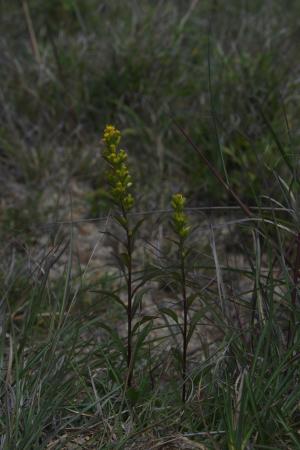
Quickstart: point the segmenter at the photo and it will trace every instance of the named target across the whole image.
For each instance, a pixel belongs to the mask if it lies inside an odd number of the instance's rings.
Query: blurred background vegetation
[[[50,210],[49,198],[66,191],[70,182],[84,183],[87,191],[86,200],[90,204],[89,216],[99,216],[105,207],[101,191],[102,164],[99,152],[99,139],[106,123],[115,123],[124,133],[123,145],[129,150],[138,185],[142,184],[141,203],[148,208],[164,207],[173,191],[183,190],[195,204],[221,204],[229,201],[209,172],[174,125],[174,119],[182,126],[244,200],[251,204],[263,194],[273,194],[273,170],[280,171],[282,159],[272,135],[271,126],[287,153],[299,142],[299,20],[300,6],[298,1],[269,0],[191,1],[174,0],[148,1],[90,0],[86,2],[75,0],[2,0],[0,4],[0,22],[1,26],[0,53],[0,148],[2,189],[1,218],[6,230],[29,226],[46,218]],[[56,200],[54,210],[58,212]]]

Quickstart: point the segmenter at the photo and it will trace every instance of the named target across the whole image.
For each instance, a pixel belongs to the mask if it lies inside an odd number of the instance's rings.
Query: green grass
[[[10,274],[3,303],[1,353],[3,380],[1,391],[3,448],[63,448],[67,441],[73,449],[81,441],[84,448],[152,448],[156,445],[174,441],[178,448],[184,448],[188,438],[190,448],[197,448],[197,442],[205,448],[235,449],[250,448],[298,448],[299,406],[298,376],[299,333],[292,323],[292,339],[288,337],[290,317],[297,324],[298,310],[290,303],[294,287],[281,252],[274,244],[274,236],[261,238],[262,248],[255,232],[254,250],[248,249],[249,264],[244,268],[216,261],[215,251],[202,253],[195,246],[189,262],[187,285],[195,298],[190,308],[195,318],[195,334],[188,359],[187,398],[185,405],[181,403],[180,341],[178,325],[181,321],[173,279],[176,266],[169,256],[159,269],[148,268],[143,276],[161,281],[160,286],[152,287],[153,300],[157,307],[152,328],[136,359],[132,387],[129,391],[125,386],[127,368],[120,349],[126,344],[123,330],[123,309],[114,303],[112,296],[94,292],[92,304],[84,303],[86,288],[81,275],[72,274],[71,255],[58,291],[47,272],[38,280],[26,280],[19,286],[20,274]],[[176,314],[175,324],[171,319],[173,314],[161,316],[163,304]],[[111,278],[111,291],[120,292],[120,280]],[[233,287],[243,279],[248,281],[249,289]],[[278,244],[286,235],[276,224]],[[244,234],[253,234],[255,228],[247,225]],[[107,333],[105,325],[109,325],[116,331]],[[216,238],[216,247],[222,246],[222,239]],[[226,305],[225,313],[221,297]]]
[[[299,10],[298,2],[269,1],[187,2],[179,1],[138,2],[57,0],[56,1],[0,2],[1,41],[0,134],[0,311],[0,448],[4,450],[75,449],[200,449],[205,450],[300,449],[299,370],[299,279],[300,260],[298,196],[299,192],[298,156],[299,128],[297,37]],[[106,123],[113,123],[122,131],[123,143],[134,182],[135,207],[126,214],[130,227],[120,225],[106,188],[105,163],[101,157],[101,134]],[[180,190],[187,198],[186,213],[192,229],[185,243],[190,250],[185,259],[183,281],[181,253],[177,252],[171,225],[171,196]],[[185,317],[192,332],[183,370],[182,337]],[[133,247],[122,247],[122,238],[143,218],[133,235]],[[132,302],[131,336],[128,340],[128,301]],[[188,301],[187,317],[182,310],[182,292]],[[129,340],[133,357],[128,357]]]

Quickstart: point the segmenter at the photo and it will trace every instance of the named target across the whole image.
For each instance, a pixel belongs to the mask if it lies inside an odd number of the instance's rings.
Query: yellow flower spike
[[[110,192],[114,200],[126,211],[130,210],[134,204],[134,200],[132,196],[128,191],[133,185],[129,170],[126,164],[127,158],[127,154],[124,149],[117,150],[121,139],[121,132],[112,125],[106,125],[103,136],[103,141],[105,144],[105,148],[103,152],[103,156],[110,166],[110,171],[105,175],[110,185]]]
[[[106,180],[111,200],[116,210],[116,214],[113,215],[114,220],[122,229],[124,236],[121,240],[124,246],[119,256],[122,261],[122,270],[125,281],[127,285],[127,303],[126,307],[128,328],[127,326],[127,345],[126,349],[127,363],[127,371],[126,390],[132,388],[132,381],[134,365],[132,356],[135,350],[133,341],[135,330],[132,326],[135,313],[134,306],[134,300],[137,293],[137,287],[134,280],[133,271],[135,267],[135,262],[133,258],[133,252],[135,248],[135,235],[141,222],[139,220],[136,225],[131,224],[132,219],[128,213],[134,204],[134,198],[129,191],[132,185],[131,176],[126,163],[127,159],[127,153],[122,149],[118,148],[122,134],[112,125],[107,125],[104,130],[103,139],[104,149],[102,153],[103,157],[108,164],[109,169],[106,173]],[[119,233],[115,235],[120,240]]]
[[[112,125],[107,125],[104,130],[103,139],[105,143],[108,147],[114,146],[116,147],[119,145],[121,137],[121,133],[120,132],[117,128]]]

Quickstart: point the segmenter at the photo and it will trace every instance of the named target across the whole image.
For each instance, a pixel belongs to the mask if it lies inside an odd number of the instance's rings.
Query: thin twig
[[[36,60],[39,65],[41,64],[41,58],[38,45],[36,36],[33,25],[27,0],[22,0],[22,5],[25,18],[29,34],[31,46],[32,48],[33,54]]]
[[[38,228],[45,228],[54,226],[65,225],[77,224],[84,223],[89,223],[107,221],[109,216],[101,216],[103,217],[89,218],[83,218],[71,221],[67,220],[58,221],[43,223],[39,223],[35,225]],[[240,206],[204,206],[200,207],[191,207],[185,208],[185,211],[193,213],[201,212],[228,211],[233,211],[240,210]],[[145,211],[141,211],[132,213],[128,213],[128,216],[133,217],[153,215],[169,214],[173,213],[171,208],[169,209],[157,209]],[[247,208],[252,211],[271,212],[278,212],[291,213],[294,211],[289,208],[258,207],[252,206]],[[250,217],[253,217],[252,213]]]
[[[252,217],[252,213],[250,210],[235,192],[225,181],[222,176],[212,163],[208,160],[204,154],[180,125],[173,119],[174,124],[177,128],[190,144],[194,150],[200,157],[205,164],[209,169],[214,176],[224,188],[228,192],[229,192],[234,199],[242,210],[248,217]]]

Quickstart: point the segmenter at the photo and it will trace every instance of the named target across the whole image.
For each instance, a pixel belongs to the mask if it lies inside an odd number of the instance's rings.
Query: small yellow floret
[[[119,130],[115,127],[112,125],[107,125],[105,128],[103,136],[103,139],[107,146],[118,146],[121,138],[121,134]]]

